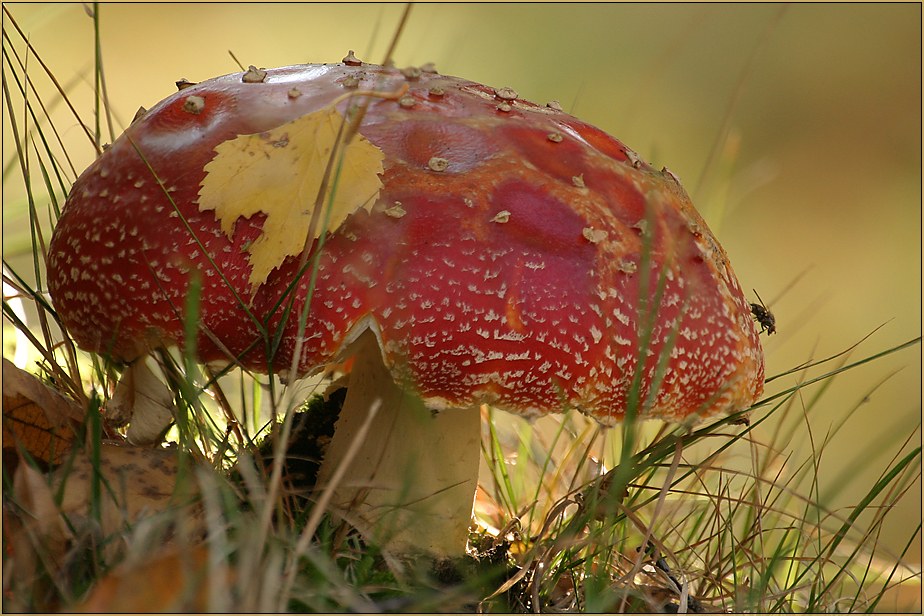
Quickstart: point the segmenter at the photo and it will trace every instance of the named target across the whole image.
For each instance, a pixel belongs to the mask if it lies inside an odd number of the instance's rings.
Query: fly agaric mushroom
[[[203,362],[233,361],[249,370],[311,375],[346,357],[355,356],[343,411],[320,473],[321,484],[334,483],[330,508],[393,551],[462,554],[477,480],[481,403],[533,417],[575,408],[608,425],[623,419],[631,397],[642,402],[634,415],[684,423],[748,408],[763,391],[763,354],[749,307],[724,252],[672,173],[651,168],[621,142],[551,105],[542,106],[523,100],[510,88],[497,89],[430,71],[404,71],[355,61],[332,65],[303,65],[228,75],[186,86],[139,117],[75,182],[51,242],[48,264],[49,288],[61,320],[81,346],[129,362],[162,345],[185,345],[186,298],[195,283],[200,299],[196,353]],[[382,182],[367,204],[359,199],[339,226],[315,238],[294,225],[269,233],[270,198],[230,219],[202,201],[225,144],[245,136],[265,142],[259,158],[307,150],[317,144],[298,142],[290,122],[323,109],[335,109],[358,124],[358,136],[381,153],[381,167],[368,166]],[[304,248],[255,277],[254,243],[279,240],[290,231],[307,238]],[[302,181],[298,173],[272,181],[243,164],[225,175],[230,191]],[[316,196],[292,198],[297,209],[312,210]],[[365,441],[353,445],[365,425]]]

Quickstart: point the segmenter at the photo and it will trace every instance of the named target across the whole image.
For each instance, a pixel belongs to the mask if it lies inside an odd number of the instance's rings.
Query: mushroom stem
[[[463,556],[477,483],[480,454],[480,415],[475,409],[453,409],[437,412],[428,409],[419,396],[396,385],[390,372],[383,362],[376,336],[368,329],[354,342],[355,361],[349,376],[347,395],[331,441],[319,472],[317,489],[324,489],[346,457],[351,447],[358,447],[343,478],[333,489],[329,509],[384,549],[396,554],[426,554],[441,558]],[[369,420],[370,409],[376,400],[382,401],[379,410],[372,419],[364,443],[353,446],[358,430]]]

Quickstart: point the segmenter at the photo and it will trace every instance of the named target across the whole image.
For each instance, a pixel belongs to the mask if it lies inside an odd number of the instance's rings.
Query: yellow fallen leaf
[[[362,207],[371,208],[382,186],[379,176],[383,171],[384,153],[358,133],[345,148],[336,148],[339,130],[344,119],[334,106],[328,106],[263,133],[242,135],[218,145],[215,158],[205,166],[206,174],[199,191],[199,211],[214,210],[224,232],[231,238],[237,220],[262,212],[267,216],[261,234],[249,247],[252,285],[257,286],[288,256],[300,254],[305,246],[316,202],[323,208],[330,207],[328,225],[322,225],[326,211],[321,211],[314,236],[337,229],[346,217]],[[324,198],[317,201],[331,154],[342,156],[342,165],[332,200],[331,193],[338,161],[334,162]]]

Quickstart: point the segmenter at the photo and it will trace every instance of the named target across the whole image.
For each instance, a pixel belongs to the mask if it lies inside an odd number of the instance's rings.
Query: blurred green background
[[[413,7],[394,57],[398,66],[434,62],[440,72],[517,90],[522,97],[539,102],[558,99],[566,110],[618,137],[656,166],[666,165],[678,175],[729,254],[743,287],[757,290],[776,314],[779,334],[764,339],[769,375],[845,350],[881,324],[885,326],[856,350],[852,358],[864,357],[921,335],[921,6],[917,4],[704,5],[692,4],[427,4]],[[117,135],[140,106],[148,107],[173,92],[179,77],[197,81],[238,70],[229,50],[243,63],[266,67],[307,62],[337,62],[352,48],[363,61],[381,62],[403,11],[403,5],[193,4],[103,4],[98,15],[106,83]],[[819,479],[822,498],[834,509],[858,502],[910,433],[920,443],[921,395],[921,349],[917,346],[837,378],[809,419],[817,448],[832,423],[862,401],[860,409],[825,450]],[[94,24],[83,5],[5,5],[86,119],[92,119]],[[3,182],[3,257],[23,272],[30,271],[28,216],[15,170]],[[921,518],[919,481],[881,540],[898,551]],[[92,161],[93,150],[61,103],[52,112],[77,171]],[[34,57],[29,59],[30,72],[49,102],[52,91]],[[8,122],[4,123],[4,165],[14,159]],[[791,443],[795,449],[810,447],[806,429]],[[795,375],[773,383],[770,392],[795,383]],[[920,545],[914,546],[911,560],[920,559]]]

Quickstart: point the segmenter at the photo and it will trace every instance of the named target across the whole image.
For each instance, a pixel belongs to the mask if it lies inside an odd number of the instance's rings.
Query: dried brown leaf
[[[179,511],[194,504],[198,492],[190,473],[181,474],[176,448],[146,448],[105,443],[100,445],[99,474],[99,519],[93,516],[94,483],[97,479],[93,462],[87,456],[79,455],[70,463],[46,476],[23,464],[17,469],[14,483],[18,509],[21,513],[18,521],[28,532],[32,541],[38,541],[54,560],[62,557],[65,543],[78,533],[93,533],[105,539],[126,529],[145,517],[168,511]],[[59,505],[51,498],[51,494],[62,496]],[[113,549],[118,549],[119,542],[109,542]]]
[[[15,451],[20,446],[36,460],[52,466],[61,462],[65,454],[70,450],[78,428],[84,419],[84,413],[78,405],[43,383],[36,377],[18,368],[7,359],[3,359],[2,394],[2,436],[4,453]]]

